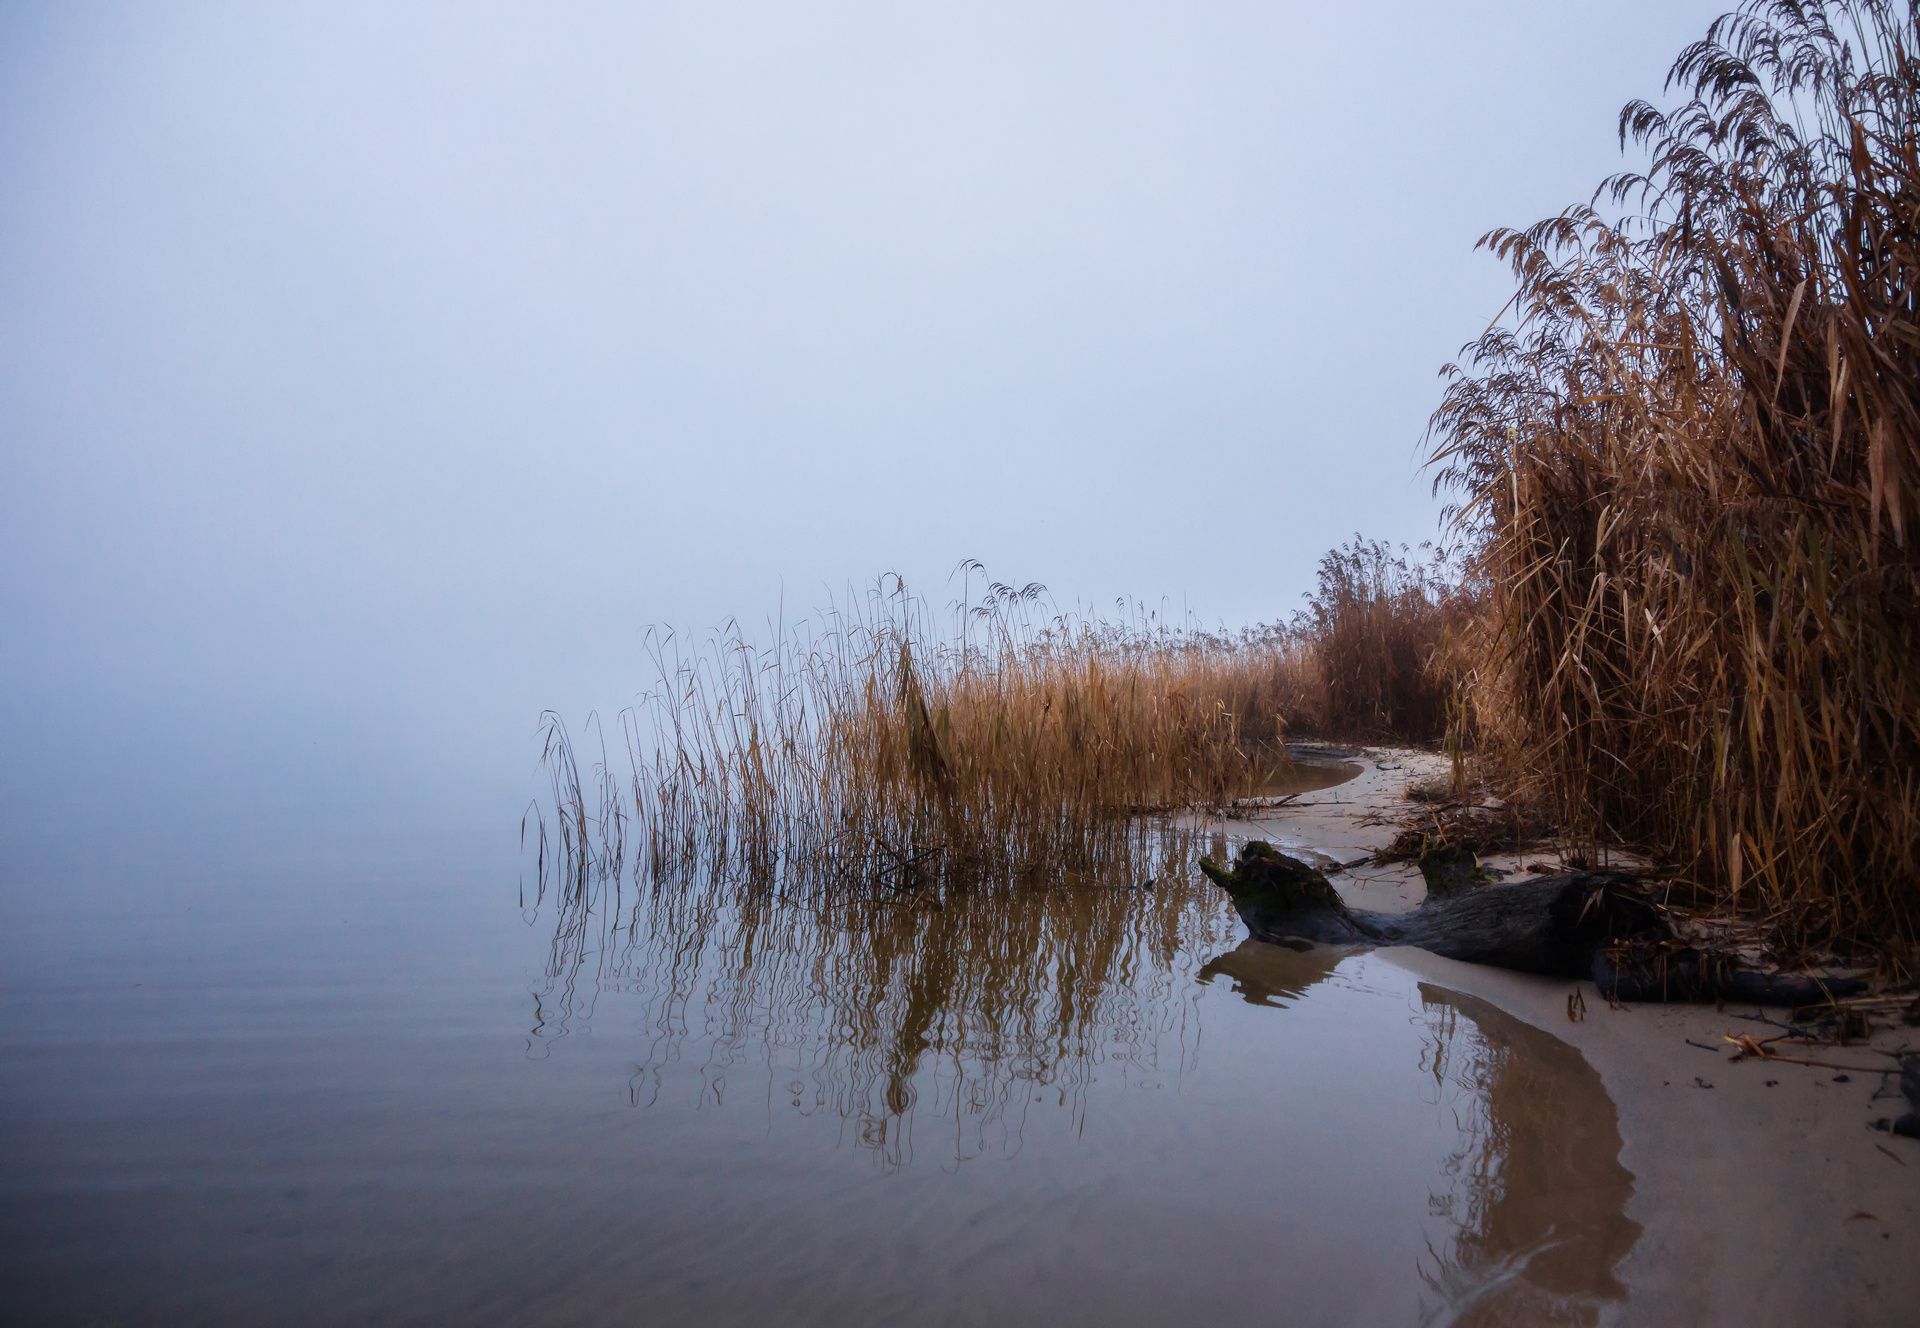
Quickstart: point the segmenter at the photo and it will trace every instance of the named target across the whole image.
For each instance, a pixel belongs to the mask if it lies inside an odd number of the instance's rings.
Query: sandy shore
[[[1624,1164],[1636,1177],[1629,1212],[1645,1233],[1618,1271],[1630,1292],[1616,1319],[1621,1324],[1872,1325],[1920,1322],[1920,1143],[1870,1129],[1872,1120],[1905,1110],[1893,1078],[1750,1060],[1733,1063],[1723,1035],[1777,1031],[1740,1018],[1756,1011],[1740,1006],[1609,1006],[1591,984],[1541,979],[1392,947],[1380,953],[1431,981],[1481,998],[1578,1048],[1599,1074],[1617,1106]],[[1426,753],[1371,748],[1357,757],[1365,769],[1356,779],[1226,823],[1232,839],[1261,838],[1349,863],[1384,846],[1408,808],[1402,792],[1409,781],[1446,770],[1445,759]],[[1417,869],[1408,864],[1337,872],[1331,877],[1351,903],[1377,909],[1414,908],[1425,892]],[[1807,1057],[1865,1067],[1893,1062],[1856,1047],[1808,1050]],[[1879,1032],[1874,1046],[1920,1045],[1920,1030]],[[1585,1019],[1569,1020],[1568,996],[1583,990]]]

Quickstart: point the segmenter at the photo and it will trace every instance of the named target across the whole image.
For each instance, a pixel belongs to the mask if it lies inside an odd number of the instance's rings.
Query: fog
[[[78,5],[14,2],[0,16],[0,808],[0,875],[50,845],[102,852],[142,825],[213,833],[312,813],[328,790],[397,819],[470,800],[461,779],[488,769],[487,815],[523,796],[538,710],[618,709],[646,681],[637,645],[646,624],[756,623],[892,569],[937,600],[963,557],[1075,604],[1132,596],[1229,626],[1290,614],[1324,550],[1355,532],[1415,543],[1438,533],[1420,445],[1441,365],[1500,310],[1508,284],[1474,239],[1582,200],[1621,161],[1613,118],[1724,5],[1663,0],[1310,6],[1296,4]]]

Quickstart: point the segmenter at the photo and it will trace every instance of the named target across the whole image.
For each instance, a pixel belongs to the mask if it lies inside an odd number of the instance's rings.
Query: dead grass
[[[1525,849],[1552,838],[1553,827],[1533,812],[1509,804],[1447,801],[1427,805],[1401,822],[1401,828],[1377,856],[1380,862],[1413,861],[1436,849],[1463,850],[1479,857]]]
[[[1410,782],[1403,791],[1403,796],[1410,801],[1427,804],[1444,804],[1458,800],[1457,780],[1450,773],[1428,777]]]
[[[1447,629],[1463,608],[1458,575],[1443,556],[1421,558],[1408,550],[1355,536],[1352,542],[1328,552],[1319,563],[1317,585],[1295,623],[1295,633],[1318,663],[1323,693],[1318,721],[1327,734],[1348,738],[1424,743],[1440,739],[1447,725],[1450,679],[1437,664]]]
[[[1433,423],[1437,460],[1459,499],[1481,606],[1455,642],[1469,709],[1460,717],[1575,838],[1643,844],[1731,907],[1773,919],[1796,935],[1914,937],[1920,920],[1920,416],[1920,48],[1915,6],[1890,0],[1750,0],[1677,59],[1665,108],[1637,101],[1621,114],[1621,134],[1647,150],[1649,170],[1609,181],[1598,194],[1627,215],[1580,206],[1524,231],[1494,231],[1482,243],[1511,264],[1519,285],[1508,315],[1466,350]]]
[[[581,889],[587,876],[633,869],[655,884],[715,874],[797,894],[840,889],[941,895],[956,884],[1132,880],[1141,862],[1162,860],[1171,831],[1142,816],[1246,796],[1286,767],[1287,718],[1318,703],[1316,661],[1285,631],[1260,628],[1231,636],[1172,626],[1141,610],[1117,622],[1054,611],[1041,588],[997,585],[940,615],[891,577],[860,599],[774,633],[771,645],[755,646],[735,626],[693,644],[667,631],[649,637],[656,681],[638,706],[622,714],[610,757],[604,726],[591,725],[599,757],[585,770],[558,715],[543,717],[552,799],[523,825],[537,846],[540,879]]]

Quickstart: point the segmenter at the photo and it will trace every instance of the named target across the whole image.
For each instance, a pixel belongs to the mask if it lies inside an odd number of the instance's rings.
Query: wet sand
[[[1621,1324],[1864,1325],[1912,1322],[1920,1307],[1920,1144],[1870,1129],[1873,1119],[1902,1112],[1893,1077],[1756,1061],[1732,1062],[1723,1035],[1777,1031],[1739,1017],[1756,1013],[1747,1006],[1609,1006],[1591,983],[1536,978],[1395,947],[1377,953],[1452,991],[1470,994],[1578,1049],[1594,1067],[1618,1108],[1622,1163],[1637,1179],[1625,1211],[1645,1232],[1617,1270],[1628,1291],[1615,1320]],[[1347,863],[1386,844],[1408,807],[1402,793],[1409,782],[1445,771],[1446,759],[1429,753],[1373,749],[1361,753],[1364,772],[1353,780],[1226,823],[1231,839],[1261,838]],[[1414,908],[1425,892],[1416,867],[1400,864],[1336,872],[1332,878],[1350,902],[1376,909]],[[1809,1051],[1807,1057],[1852,1065],[1892,1064],[1857,1046]],[[1874,1047],[1920,1043],[1912,1029],[1878,1032]],[[1585,996],[1585,1018],[1569,1020],[1568,996],[1577,989]]]

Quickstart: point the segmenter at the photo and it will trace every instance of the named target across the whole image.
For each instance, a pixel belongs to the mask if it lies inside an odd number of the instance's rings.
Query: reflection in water
[[[1298,760],[1293,766],[1264,782],[1254,797],[1239,800],[1240,805],[1286,798],[1303,793],[1334,787],[1351,780],[1363,773],[1365,767],[1355,762],[1343,760],[1316,761]]]
[[[831,905],[784,903],[751,890],[648,894],[564,914],[535,1004],[529,1054],[538,1057],[591,1025],[597,1002],[618,998],[623,1022],[640,1009],[626,1098],[633,1108],[673,1111],[750,1108],[839,1123],[840,1139],[890,1172],[1018,1155],[1041,1111],[1051,1135],[1081,1139],[1094,1109],[1114,1111],[1113,1088],[1181,1088],[1199,1069],[1203,1007],[1214,990],[1230,990],[1248,1005],[1289,1012],[1275,1023],[1235,1027],[1207,1044],[1209,1057],[1231,1065],[1251,1055],[1332,1056],[1359,1069],[1385,1056],[1366,1089],[1337,1077],[1290,1088],[1325,1099],[1372,1091],[1390,1097],[1367,1108],[1423,1146],[1393,1174],[1425,1191],[1418,1246],[1408,1251],[1408,1311],[1428,1323],[1590,1323],[1624,1292],[1612,1272],[1639,1232],[1621,1213],[1631,1191],[1609,1098],[1578,1052],[1478,1001],[1422,983],[1384,961],[1322,948],[1296,951],[1246,940],[1218,898],[1173,876],[1133,888],[1070,887],[932,897],[889,896]],[[1271,1149],[1372,1150],[1372,1138],[1280,1136]],[[1282,1103],[1243,1096],[1230,1109],[1286,1123]],[[931,1155],[914,1144],[931,1124],[939,1141]],[[1272,1204],[1304,1202],[1277,1183]],[[1267,1032],[1306,1040],[1263,1045]],[[1399,1033],[1413,1009],[1416,1040]]]
[[[1163,863],[1155,881],[949,897],[900,888],[824,909],[723,887],[662,893],[596,885],[521,928],[502,917],[481,876],[347,879],[297,864],[270,884],[235,874],[97,947],[67,898],[37,891],[13,935],[35,964],[0,994],[0,1236],[5,1323],[598,1323],[625,1317],[708,1324],[1323,1323],[1590,1321],[1618,1290],[1615,1270],[1633,1237],[1609,1102],[1578,1056],[1490,1011],[1428,987],[1381,957],[1248,945],[1219,895]],[[116,908],[147,895],[115,884]]]
[[[1332,947],[1309,946],[1291,947],[1244,939],[1237,948],[1218,954],[1203,967],[1198,976],[1205,982],[1224,977],[1230,980],[1231,990],[1250,1004],[1286,1008],[1335,971],[1346,952]]]
[[[1624,1215],[1633,1177],[1620,1163],[1616,1113],[1597,1074],[1573,1047],[1472,997],[1422,982],[1417,988],[1423,1036],[1419,1062],[1427,1102],[1448,1119],[1455,1145],[1443,1153],[1428,1208],[1438,1222],[1417,1269],[1430,1294],[1422,1322],[1490,1325],[1593,1324],[1604,1304],[1625,1296],[1613,1270],[1636,1242],[1641,1227]],[[1340,971],[1341,952],[1322,947],[1299,951],[1249,940],[1205,965],[1203,979],[1226,978],[1247,1003],[1285,1008]]]
[[[1078,1129],[1090,1080],[1104,1071],[1134,1084],[1177,1078],[1194,1053],[1197,955],[1222,944],[1238,924],[1221,909],[1202,908],[1188,888],[1148,881],[1136,886],[981,891],[937,899],[905,894],[822,905],[783,903],[756,891],[663,892],[562,914],[544,988],[535,992],[529,1055],[540,1057],[590,1019],[602,994],[615,991],[638,998],[646,1012],[640,1053],[627,1090],[632,1105],[652,1107],[677,1090],[690,1106],[718,1106],[751,1074],[753,1089],[803,1115],[830,1113],[854,1127],[853,1138],[887,1168],[909,1162],[916,1118],[930,1109],[944,1124],[956,1163],[988,1151],[1017,1151],[1024,1114],[1038,1101],[1052,1101]],[[1184,862],[1185,844],[1169,844],[1167,852]]]
[[[1463,1146],[1443,1166],[1443,1187],[1433,1195],[1433,1212],[1448,1219],[1448,1236],[1430,1247],[1420,1275],[1447,1308],[1446,1321],[1475,1324],[1590,1324],[1598,1321],[1600,1305],[1626,1294],[1612,1271],[1636,1242],[1641,1227],[1623,1215],[1633,1178],[1618,1161],[1620,1142],[1614,1109],[1597,1074],[1572,1047],[1473,998],[1422,983],[1420,987],[1430,1036],[1423,1068],[1431,1074],[1439,1104],[1455,1113]]]

